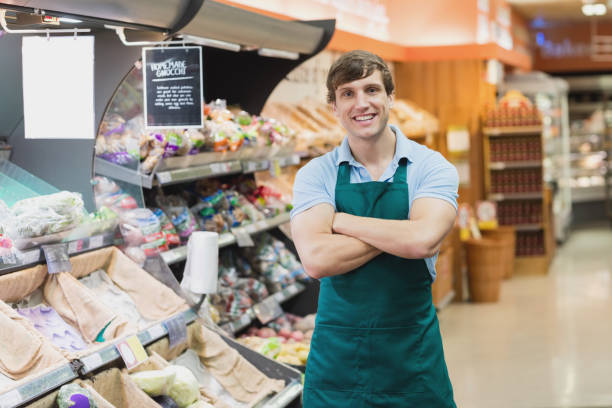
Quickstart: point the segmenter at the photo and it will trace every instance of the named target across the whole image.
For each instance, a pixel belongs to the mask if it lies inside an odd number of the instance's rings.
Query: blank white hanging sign
[[[22,61],[25,139],[93,139],[95,135],[94,122],[94,36],[54,36],[48,37],[26,36],[22,42]]]

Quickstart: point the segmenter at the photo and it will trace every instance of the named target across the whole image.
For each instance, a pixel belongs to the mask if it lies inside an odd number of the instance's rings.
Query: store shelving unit
[[[257,306],[253,306],[245,313],[241,317],[230,322],[225,323],[220,326],[222,329],[231,334],[235,334],[249,326],[256,318],[255,310]],[[276,301],[281,304],[291,299],[306,290],[306,287],[301,283],[297,282],[288,286],[282,290],[270,296]],[[267,302],[267,299],[261,302]]]
[[[106,233],[69,241],[67,242],[68,246],[68,254],[72,256],[109,246],[121,244],[121,240],[116,238],[114,230]],[[22,252],[20,256],[18,264],[0,264],[0,275],[11,273],[26,268],[31,267],[37,264],[46,263],[44,254],[40,247],[36,247]]]
[[[289,222],[289,213],[284,213],[272,218],[256,222],[240,228],[249,235],[253,235],[259,233],[278,227],[283,224]],[[187,256],[187,246],[181,246],[162,253],[161,256],[168,265],[185,260]],[[223,248],[235,244],[237,240],[236,236],[231,233],[224,233],[219,236],[219,248]]]
[[[188,166],[181,168],[168,169],[161,165],[149,175],[140,174],[138,170],[117,165],[97,157],[94,160],[96,174],[105,176],[132,184],[139,185],[145,188],[151,188],[156,185],[168,185],[193,181],[201,179],[241,173],[247,174],[259,171],[264,171],[277,166],[281,168],[299,164],[300,158],[296,153],[277,157],[261,159],[255,158],[214,162],[201,165]]]
[[[500,89],[506,91],[517,89],[530,98],[538,109],[542,118],[543,160],[543,179],[553,190],[550,234],[554,234],[554,239],[559,242],[563,242],[567,238],[572,216],[572,193],[570,185],[570,162],[568,158],[570,139],[568,99],[568,83],[560,78],[555,78],[541,72],[507,75]],[[579,110],[588,108],[586,106],[574,107]]]
[[[510,138],[505,140],[513,142],[512,138],[521,138],[519,143],[542,146],[542,126],[517,127],[484,128],[485,183],[485,190],[487,194],[487,199],[498,202],[498,215],[500,222],[516,226],[517,236],[517,254],[515,266],[515,273],[519,275],[532,274],[546,274],[548,270],[552,249],[545,238],[549,231],[550,227],[548,220],[545,190],[542,185],[541,171],[543,166],[542,160],[519,160],[491,161],[493,148],[492,144],[499,143],[501,138]],[[501,213],[511,208],[513,212],[518,212],[520,208],[528,208],[530,213],[522,219],[512,213],[513,218]],[[541,222],[505,222],[512,219],[521,220],[530,220],[537,219]],[[511,173],[517,171],[531,172],[533,173]],[[529,152],[528,154],[541,155],[537,152]]]

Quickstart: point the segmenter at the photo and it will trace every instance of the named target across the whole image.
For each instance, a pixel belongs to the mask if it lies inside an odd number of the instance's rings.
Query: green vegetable
[[[59,408],[69,408],[74,406],[79,402],[79,407],[84,407],[83,403],[88,400],[90,408],[96,408],[96,404],[93,400],[89,391],[76,384],[68,384],[61,387],[56,400]]]
[[[174,374],[173,381],[170,383],[167,394],[169,396],[178,404],[180,408],[185,408],[197,401],[200,395],[199,388],[199,384],[193,373],[188,369],[182,366],[169,366],[163,370]]]
[[[167,370],[153,370],[149,371],[145,371],[131,374],[131,377],[139,387],[146,393],[151,396],[157,396],[167,394],[167,389],[169,385],[174,379],[175,373]]]

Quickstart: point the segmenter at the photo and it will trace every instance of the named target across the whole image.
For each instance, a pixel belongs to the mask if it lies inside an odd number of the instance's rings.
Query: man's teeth
[[[372,119],[375,116],[372,114],[368,115],[364,115],[355,117],[355,120],[360,121],[364,121]]]

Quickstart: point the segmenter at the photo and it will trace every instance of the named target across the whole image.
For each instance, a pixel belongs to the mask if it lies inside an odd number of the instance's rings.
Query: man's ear
[[[335,116],[339,118],[339,115],[337,110],[337,106],[335,101],[331,102],[331,104],[332,110]]]
[[[393,92],[392,94],[388,96],[389,100],[389,106],[390,108],[393,107],[393,106],[395,95]]]

